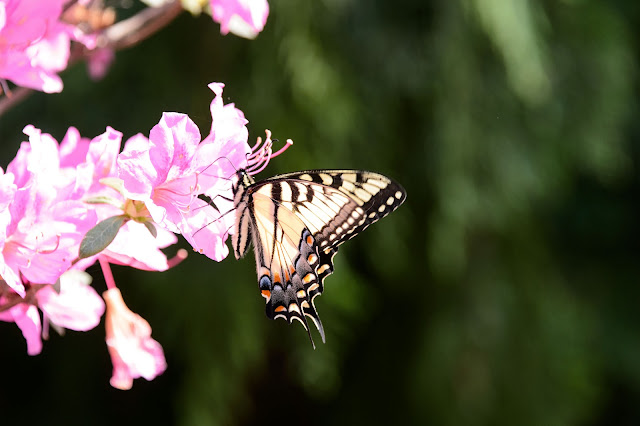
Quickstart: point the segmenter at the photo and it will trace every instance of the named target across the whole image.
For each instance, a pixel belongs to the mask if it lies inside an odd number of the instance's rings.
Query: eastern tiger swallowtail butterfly
[[[323,292],[323,280],[333,272],[333,259],[339,246],[400,206],[406,198],[406,193],[402,186],[387,177],[373,172],[350,170],[317,170],[297,172],[279,175],[257,182],[252,178],[247,170],[239,170],[237,174],[237,181],[233,187],[236,218],[232,242],[235,255],[238,259],[244,256],[252,241],[256,258],[259,287],[262,295],[266,300],[266,314],[271,319],[282,318],[290,323],[295,319],[303,324],[315,348],[306,317],[311,319],[325,342],[323,327],[314,305],[314,298]]]

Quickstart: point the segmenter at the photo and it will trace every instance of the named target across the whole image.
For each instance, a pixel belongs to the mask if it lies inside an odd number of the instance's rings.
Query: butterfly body
[[[349,170],[317,170],[297,172],[280,175],[257,182],[244,170],[239,170],[234,188],[234,199],[236,218],[232,242],[236,259],[245,256],[251,242],[255,253],[259,286],[262,295],[266,300],[266,314],[270,319],[282,318],[290,322],[295,319],[301,322],[311,337],[307,319],[311,319],[319,331],[324,343],[325,337],[322,325],[314,305],[314,298],[322,293],[324,279],[333,272],[333,259],[340,245],[395,209],[405,201],[406,193],[399,184],[384,176],[373,172]]]

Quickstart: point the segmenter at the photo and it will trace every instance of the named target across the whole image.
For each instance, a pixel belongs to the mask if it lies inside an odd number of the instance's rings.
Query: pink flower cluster
[[[52,93],[62,91],[63,85],[58,73],[66,68],[69,60],[71,40],[78,41],[93,49],[93,39],[60,19],[66,0],[0,0],[0,79],[9,80],[18,85]]]
[[[147,137],[139,134],[127,139],[121,152],[122,134],[111,128],[91,140],[81,137],[74,127],[69,128],[61,143],[31,125],[23,129],[29,140],[23,143],[5,172],[0,168],[0,320],[16,323],[25,337],[29,355],[38,354],[42,348],[41,336],[46,336],[48,327],[85,331],[97,326],[105,309],[104,301],[89,284],[91,279],[83,270],[97,261],[101,264],[108,290],[103,295],[106,302],[106,339],[114,366],[112,386],[129,389],[134,378],[143,377],[149,380],[163,372],[166,366],[161,346],[151,338],[150,324],[127,308],[110,272],[109,264],[127,265],[144,270],[163,271],[185,259],[184,252],[169,260],[161,250],[176,242],[176,234],[182,234],[196,251],[218,261],[227,256],[226,239],[233,225],[232,204],[232,183],[239,169],[256,167],[266,163],[272,155],[269,133],[265,145],[249,148],[245,115],[232,104],[222,102],[223,83],[213,83],[209,86],[215,95],[211,105],[212,127],[203,140],[197,125],[185,114],[165,113]],[[201,196],[210,197],[208,204]]]
[[[89,73],[95,80],[103,77],[114,57],[114,53],[109,46],[98,46],[97,36],[105,28],[100,25],[108,26],[113,23],[94,23],[75,20],[94,9],[86,9],[92,2],[87,0],[0,0],[0,85],[7,91],[6,79],[18,85],[50,93],[61,92],[64,86],[58,73],[66,69],[70,58],[71,41],[79,42],[87,49],[84,53],[87,59]],[[209,5],[214,20],[221,24],[221,34],[233,33],[246,38],[255,38],[263,29],[269,13],[268,0],[210,0]],[[165,2],[146,0],[151,4],[161,5]],[[94,10],[101,10],[98,5]]]

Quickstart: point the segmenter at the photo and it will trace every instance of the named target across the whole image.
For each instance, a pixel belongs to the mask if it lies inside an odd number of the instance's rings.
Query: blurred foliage
[[[8,163],[24,138],[21,129],[29,122],[60,139],[70,124],[92,138],[109,125],[126,134],[147,133],[165,110],[189,113],[205,134],[210,125],[208,82],[225,81],[225,96],[247,114],[252,140],[269,127],[279,139],[293,138],[295,147],[272,163],[265,175],[309,168],[363,168],[389,174],[404,184],[409,195],[404,207],[341,249],[322,297],[316,300],[328,340],[313,351],[301,326],[267,321],[257,287],[253,259],[216,263],[194,253],[177,268],[162,274],[115,268],[116,279],[129,306],[153,324],[154,336],[164,346],[170,369],[153,382],[137,381],[129,392],[109,388],[110,365],[101,329],[52,337],[39,357],[27,357],[19,330],[14,325],[0,324],[3,423],[132,424],[151,421],[184,425],[260,424],[615,425],[639,424],[640,370],[639,253],[640,126],[638,118],[638,68],[640,5],[636,1],[554,0],[510,2],[495,0],[426,1],[338,0],[308,1],[272,0],[267,28],[254,42],[219,34],[219,28],[206,17],[183,15],[164,31],[138,47],[121,52],[105,80],[91,83],[81,65],[64,72],[65,90],[59,95],[36,94],[0,118],[2,167]],[[105,289],[98,268],[91,268],[97,290]]]

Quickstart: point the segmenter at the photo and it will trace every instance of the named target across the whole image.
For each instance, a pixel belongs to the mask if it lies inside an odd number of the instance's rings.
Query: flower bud
[[[113,387],[124,390],[130,389],[135,378],[142,377],[150,381],[166,369],[166,363],[161,345],[151,337],[151,328],[148,322],[139,315],[132,312],[123,301],[121,293],[116,287],[103,292],[103,296],[106,303],[106,341],[113,365],[113,373],[110,383]]]

